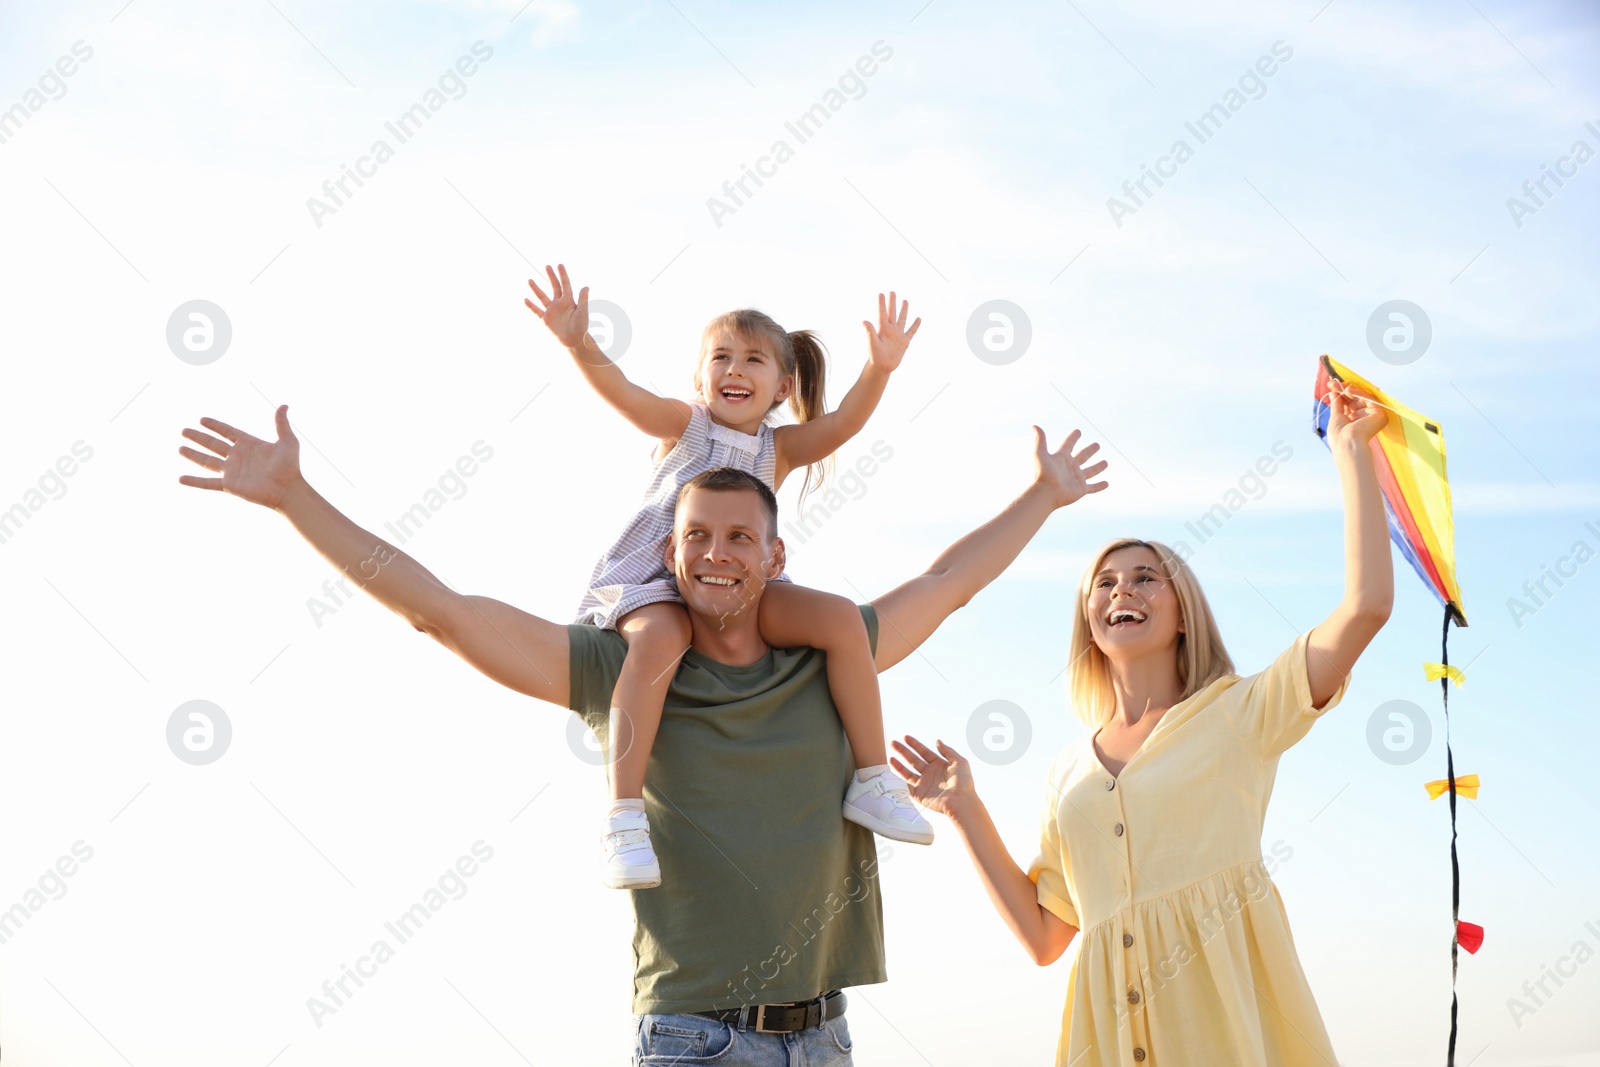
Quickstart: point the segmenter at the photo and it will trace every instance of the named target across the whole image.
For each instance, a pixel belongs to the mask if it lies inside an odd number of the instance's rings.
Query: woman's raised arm
[[[1310,633],[1307,644],[1307,671],[1313,706],[1320,707],[1336,693],[1369,643],[1387,621],[1393,603],[1393,568],[1384,506],[1377,479],[1371,443],[1387,422],[1387,412],[1373,400],[1343,383],[1332,382],[1327,439],[1339,473],[1344,504],[1345,593],[1338,607]]]

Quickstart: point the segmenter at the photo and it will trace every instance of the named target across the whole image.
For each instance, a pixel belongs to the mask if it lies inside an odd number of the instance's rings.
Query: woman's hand
[[[1099,492],[1108,487],[1105,481],[1091,482],[1092,478],[1106,469],[1108,461],[1102,460],[1090,466],[1086,466],[1089,460],[1099,449],[1099,443],[1093,443],[1074,454],[1072,450],[1080,439],[1081,431],[1073,430],[1056,452],[1048,450],[1045,433],[1037,424],[1033,428],[1035,436],[1036,485],[1042,486],[1051,493],[1057,507],[1069,505],[1089,493]]]
[[[546,269],[554,296],[548,296],[529,278],[528,284],[540,301],[538,305],[525,297],[525,303],[545,324],[562,344],[569,349],[579,347],[588,329],[588,287],[581,288],[574,302],[571,284],[564,266],[558,264],[559,275],[547,265]]]
[[[278,441],[268,442],[214,419],[201,417],[201,424],[221,435],[221,439],[194,429],[184,428],[182,435],[210,450],[213,455],[180,445],[179,454],[209,470],[221,472],[221,478],[207,478],[190,475],[179,476],[180,483],[198,488],[223,491],[269,508],[279,508],[288,489],[302,479],[298,463],[299,443],[289,426],[286,405],[280,405],[275,414]]]
[[[1355,444],[1366,445],[1385,427],[1389,412],[1374,399],[1352,384],[1329,379],[1330,391],[1327,399],[1330,410],[1327,432],[1330,448],[1337,449],[1342,445]]]
[[[957,817],[963,807],[978,800],[969,762],[942,741],[936,741],[937,752],[932,751],[917,739],[907,734],[904,744],[898,740],[891,742],[894,748],[905,761],[891,757],[891,765],[909,785],[911,794],[919,805],[953,819]]]
[[[917,803],[949,817],[972,858],[992,903],[1034,962],[1042,966],[1055,962],[1064,952],[1078,931],[1040,905],[1036,885],[1009,854],[994,824],[977,796],[968,761],[941,741],[936,742],[937,754],[909,735],[903,745],[899,740],[891,743],[906,762],[891,758],[892,767],[906,780]]]
[[[876,332],[868,320],[862,320],[869,338],[869,363],[874,367],[885,372],[891,372],[898,368],[905,352],[920,325],[920,317],[913,322],[908,331],[905,326],[910,303],[897,303],[896,294],[891,290],[886,303],[883,293],[879,294],[879,325]]]

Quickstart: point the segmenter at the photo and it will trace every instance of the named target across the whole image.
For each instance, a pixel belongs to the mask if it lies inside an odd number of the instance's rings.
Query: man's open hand
[[[1076,453],[1072,452],[1080,438],[1082,432],[1074,429],[1055,452],[1049,450],[1044,431],[1036,424],[1033,428],[1035,437],[1036,483],[1051,490],[1058,507],[1070,504],[1087,494],[1101,491],[1107,488],[1107,482],[1089,480],[1106,469],[1107,462],[1102,460],[1089,466],[1085,466],[1101,446],[1097,443],[1091,443]]]
[[[181,435],[207,448],[211,454],[180,445],[179,454],[205,468],[222,473],[220,478],[180,475],[179,483],[199,488],[223,491],[269,508],[279,508],[286,491],[301,477],[298,461],[299,443],[289,426],[286,405],[280,405],[275,414],[277,441],[268,442],[212,418],[202,416],[200,423],[221,437],[185,427]]]

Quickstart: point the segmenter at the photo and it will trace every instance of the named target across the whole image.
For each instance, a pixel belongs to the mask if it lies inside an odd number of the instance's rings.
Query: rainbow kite
[[[1483,927],[1459,919],[1460,881],[1456,826],[1457,796],[1475,800],[1480,782],[1477,774],[1456,777],[1449,731],[1448,684],[1463,684],[1464,673],[1448,663],[1448,633],[1452,620],[1459,627],[1467,626],[1455,573],[1453,526],[1444,439],[1439,424],[1413,411],[1344,366],[1322,354],[1314,389],[1313,427],[1326,446],[1330,411],[1330,380],[1354,385],[1391,413],[1384,427],[1370,442],[1392,540],[1444,608],[1441,663],[1424,663],[1426,680],[1439,680],[1444,703],[1447,778],[1426,784],[1431,799],[1448,793],[1450,799],[1452,888],[1452,995],[1447,1067],[1454,1067],[1458,1006],[1455,988],[1459,947],[1475,954],[1484,939]]]
[[[1320,360],[1315,387],[1314,429],[1327,444],[1329,379],[1344,382],[1363,390],[1393,415],[1371,444],[1392,540],[1459,627],[1467,626],[1454,570],[1452,513],[1443,436],[1438,424],[1403,405],[1351,370],[1323,355]]]

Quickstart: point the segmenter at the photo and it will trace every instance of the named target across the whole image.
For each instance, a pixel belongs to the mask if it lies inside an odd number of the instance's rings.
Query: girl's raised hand
[[[185,427],[183,436],[205,447],[212,455],[181,445],[178,453],[203,467],[221,474],[221,478],[207,478],[191,475],[180,476],[179,483],[199,488],[224,491],[260,505],[276,509],[282,502],[285,493],[301,476],[298,462],[299,442],[288,424],[287,405],[280,405],[274,413],[278,440],[269,442],[214,419],[202,416],[200,423],[221,437]]]
[[[1045,432],[1034,424],[1035,443],[1036,483],[1050,490],[1058,507],[1069,505],[1087,494],[1101,491],[1107,488],[1107,481],[1089,481],[1107,468],[1107,461],[1102,460],[1092,465],[1086,465],[1100,447],[1098,443],[1092,443],[1077,452],[1073,452],[1082,433],[1078,430],[1072,431],[1057,451],[1052,452],[1048,449]]]
[[[897,740],[890,743],[904,762],[891,756],[891,766],[907,782],[913,799],[923,807],[952,818],[960,806],[976,800],[976,790],[969,762],[942,741],[936,741],[937,753],[916,739],[907,734],[904,743]]]
[[[1349,383],[1330,380],[1330,392],[1328,398],[1330,412],[1327,430],[1330,446],[1336,446],[1349,440],[1365,445],[1382,430],[1387,421],[1388,413],[1376,400]]]
[[[906,324],[909,307],[909,302],[899,303],[895,293],[891,291],[886,301],[883,293],[879,293],[879,324],[876,331],[866,319],[862,321],[869,338],[869,363],[880,370],[891,372],[897,369],[910,342],[920,325],[920,317],[913,321],[908,331]]]
[[[588,287],[581,288],[574,300],[571,284],[564,266],[558,263],[559,275],[547,264],[546,269],[553,295],[548,297],[531,278],[527,282],[539,301],[538,305],[525,297],[525,303],[545,324],[563,345],[570,349],[580,345],[587,331],[589,321],[588,310]]]

